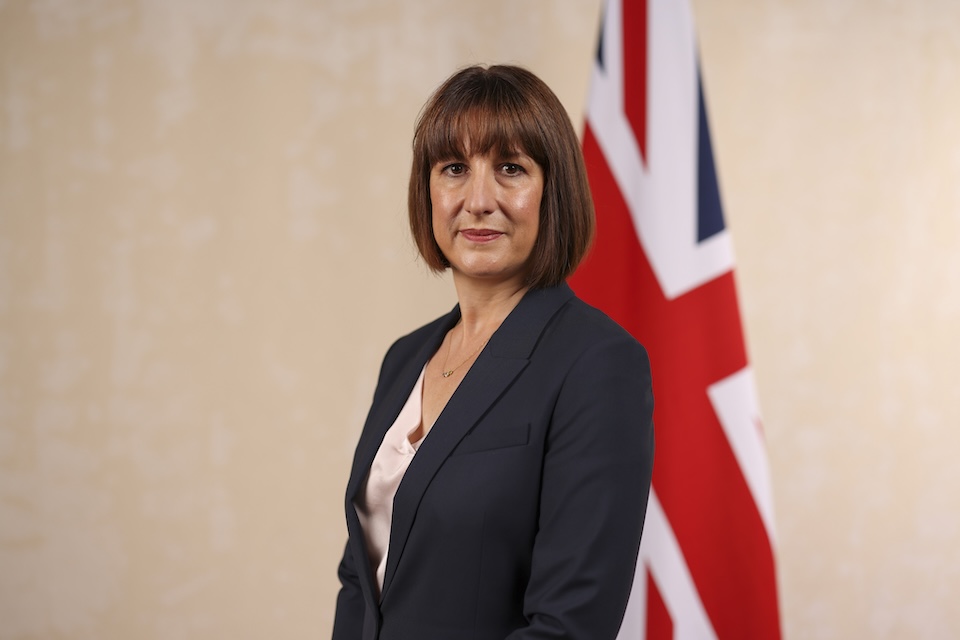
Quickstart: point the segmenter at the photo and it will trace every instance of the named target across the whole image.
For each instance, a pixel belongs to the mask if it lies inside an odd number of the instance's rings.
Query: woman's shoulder
[[[634,336],[603,311],[574,296],[564,307],[562,313],[557,317],[559,331],[566,337],[571,338],[576,337],[587,343],[612,341],[643,348]]]
[[[577,297],[571,296],[552,319],[531,358],[542,378],[560,382],[565,393],[575,398],[600,397],[601,392],[611,398],[617,395],[616,389],[627,390],[638,398],[645,398],[651,387],[651,366],[648,352],[637,339],[605,313]]]
[[[571,289],[563,285],[554,290],[544,290],[535,298],[536,302],[525,310],[528,322],[535,323],[537,316],[545,311],[550,316],[538,331],[538,336],[529,354],[532,361],[556,375],[563,375],[574,368],[585,367],[590,370],[599,369],[629,367],[644,369],[648,366],[648,355],[645,348],[627,331],[605,313],[577,297]]]

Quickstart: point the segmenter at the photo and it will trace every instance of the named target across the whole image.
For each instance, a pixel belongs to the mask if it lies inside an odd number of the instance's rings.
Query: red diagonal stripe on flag
[[[646,34],[648,26],[647,0],[634,0],[623,3],[623,38],[624,60],[630,63],[624,65],[624,111],[633,131],[642,156],[646,158],[647,148],[647,66],[648,54],[646,37],[636,37],[636,34]]]
[[[673,622],[652,576],[647,571],[647,626],[648,630],[646,640],[673,640]]]

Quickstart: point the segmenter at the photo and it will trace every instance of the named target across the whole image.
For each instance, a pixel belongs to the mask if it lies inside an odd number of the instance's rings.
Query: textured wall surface
[[[491,1],[467,6],[436,1],[0,0],[0,639],[327,638],[343,541],[342,489],[383,351],[395,337],[448,309],[453,288],[420,267],[405,228],[405,191],[413,120],[429,92],[456,67],[472,61],[525,63],[553,86],[580,125],[601,2]],[[960,83],[960,6],[952,0],[696,0],[706,88],[725,205],[738,254],[740,293],[765,419],[776,501],[783,622],[789,638],[951,638],[960,636],[960,478],[960,400],[954,387],[960,378]]]

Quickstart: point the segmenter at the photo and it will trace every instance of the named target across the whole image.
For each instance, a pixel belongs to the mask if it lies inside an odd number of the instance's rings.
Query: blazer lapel
[[[408,538],[423,494],[440,467],[460,441],[527,365],[530,356],[540,336],[550,319],[574,293],[564,284],[554,288],[528,292],[495,333],[468,372],[419,448],[404,476],[396,494],[385,576],[381,599],[385,598]]]
[[[347,495],[351,500],[357,497],[385,435],[396,419],[407,400],[425,364],[438,348],[447,332],[456,324],[460,317],[458,305],[438,323],[436,328],[401,368],[393,381],[386,381],[390,386],[375,412],[369,416],[358,446],[356,458],[348,485]]]

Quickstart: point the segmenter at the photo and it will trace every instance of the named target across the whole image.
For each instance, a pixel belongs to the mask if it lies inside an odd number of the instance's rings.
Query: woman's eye
[[[462,175],[465,171],[465,165],[462,163],[452,163],[444,166],[444,172],[455,176]]]
[[[501,167],[504,173],[509,176],[514,176],[518,175],[524,171],[521,166],[517,164],[511,163],[506,163]]]

